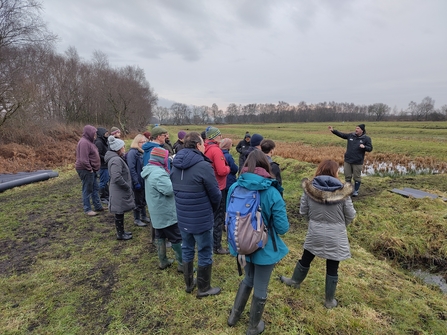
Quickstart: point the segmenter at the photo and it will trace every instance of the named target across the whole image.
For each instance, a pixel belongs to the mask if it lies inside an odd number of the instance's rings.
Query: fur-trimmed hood
[[[343,183],[339,180],[333,177],[329,176],[318,176],[311,180],[305,177],[302,181],[302,186],[305,193],[313,200],[319,203],[326,204],[334,204],[343,201],[352,194],[353,190],[352,184],[348,183]]]

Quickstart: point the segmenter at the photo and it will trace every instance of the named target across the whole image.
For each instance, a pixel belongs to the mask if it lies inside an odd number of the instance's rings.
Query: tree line
[[[155,116],[156,122],[164,124],[258,123],[345,121],[419,120],[434,121],[447,120],[447,104],[436,110],[434,100],[430,97],[426,97],[419,103],[411,101],[405,110],[398,110],[382,103],[377,103],[370,105],[356,105],[352,103],[325,102],[314,104],[308,104],[303,101],[295,106],[281,100],[276,104],[263,104],[253,103],[245,105],[231,103],[225,110],[219,109],[217,105],[207,106],[192,106],[181,103],[175,103],[169,108],[157,106],[158,99],[146,78],[143,70],[137,66],[128,66],[117,68],[110,66],[107,56],[98,50],[94,52],[91,60],[87,61],[80,58],[75,47],[71,47],[62,55],[55,51],[54,44],[58,37],[49,31],[40,16],[41,4],[38,0],[0,0],[0,131],[6,122],[19,126],[31,123],[46,123],[53,121],[64,123],[78,123],[108,126],[118,126],[125,131],[133,129],[143,130]]]
[[[313,122],[364,121],[368,120],[373,121],[407,121],[411,120],[420,121],[440,121],[447,120],[447,104],[438,109],[435,108],[435,101],[430,97],[426,97],[419,103],[411,101],[407,109],[400,111],[383,103],[377,103],[369,105],[356,105],[352,103],[325,102],[314,104],[308,104],[303,101],[296,106],[280,100],[277,104],[258,104],[254,103],[245,105],[231,103],[224,111],[214,104],[210,107],[206,106],[190,106],[180,103],[174,103],[170,108],[157,106],[152,110],[159,123],[180,125],[185,124],[236,123],[266,123]]]

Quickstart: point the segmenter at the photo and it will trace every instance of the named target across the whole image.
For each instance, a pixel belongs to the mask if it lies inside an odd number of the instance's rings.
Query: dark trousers
[[[223,228],[225,221],[225,211],[226,197],[227,191],[225,190],[221,190],[222,198],[218,208],[214,213],[213,237],[214,242],[213,245],[214,250],[220,249],[222,246],[221,242],[222,240],[222,234]]]
[[[326,262],[326,271],[327,275],[333,276],[337,276],[338,274],[339,261],[331,260],[327,259]],[[313,260],[315,256],[310,252],[308,250],[304,249],[304,251],[301,260],[299,260],[300,264],[304,267],[308,268]]]

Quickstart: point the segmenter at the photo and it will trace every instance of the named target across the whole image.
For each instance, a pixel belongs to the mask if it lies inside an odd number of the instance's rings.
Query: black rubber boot
[[[326,275],[325,292],[325,307],[329,309],[336,307],[338,304],[337,300],[333,297],[335,297],[335,293],[338,281],[338,276],[334,276]]]
[[[156,239],[157,250],[158,254],[159,262],[159,269],[163,270],[171,266],[173,262],[173,259],[168,259],[166,253],[166,248],[165,239]]]
[[[132,234],[128,234],[128,232],[125,232],[124,229],[124,215],[122,214],[120,215],[116,215],[115,218],[115,223],[117,234],[117,239],[120,240],[128,240],[132,238]]]
[[[233,326],[238,322],[243,311],[245,307],[249,297],[252,290],[252,287],[247,286],[243,281],[242,281],[239,286],[235,299],[234,304],[229,317],[227,321],[228,326]]]
[[[146,223],[151,223],[151,221],[149,217],[147,215],[146,210],[147,209],[143,208],[140,213],[141,213],[141,221],[142,221]]]
[[[212,295],[216,295],[220,293],[221,289],[217,287],[213,289],[210,285],[212,269],[212,264],[209,265],[204,267],[198,267],[197,282],[198,291],[196,297],[200,299],[201,298],[206,297]]]
[[[255,335],[260,334],[264,331],[265,327],[265,323],[262,319],[262,316],[266,302],[266,298],[259,298],[253,295],[250,311],[250,316],[249,327],[247,330],[246,335]]]
[[[183,265],[183,272],[186,286],[185,291],[188,293],[192,293],[192,292],[196,286],[196,281],[194,278],[194,270],[193,263],[192,261],[190,262],[184,262]]]
[[[289,286],[299,289],[302,282],[306,277],[310,268],[311,267],[303,267],[299,261],[298,261],[294,270],[293,274],[291,278],[289,278],[282,276],[280,278],[281,282],[282,282]]]

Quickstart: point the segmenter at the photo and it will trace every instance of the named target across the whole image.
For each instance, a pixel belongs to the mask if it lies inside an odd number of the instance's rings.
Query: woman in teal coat
[[[246,256],[245,277],[239,286],[231,313],[228,319],[228,325],[233,326],[237,323],[244,309],[253,288],[254,290],[250,312],[250,319],[247,334],[259,334],[264,330],[265,324],[261,319],[266,301],[269,281],[274,267],[289,251],[287,247],[280,237],[288,231],[289,227],[285,203],[280,193],[282,189],[271,174],[270,165],[264,153],[260,150],[254,150],[247,158],[243,167],[239,178],[235,184],[229,189],[227,202],[234,188],[238,185],[246,188],[250,190],[259,190],[261,199],[262,216],[265,224],[269,229],[268,241],[264,248],[257,251],[252,256]],[[237,255],[235,251],[230,244],[230,251],[233,256]],[[275,243],[273,241],[272,234],[274,235]]]

